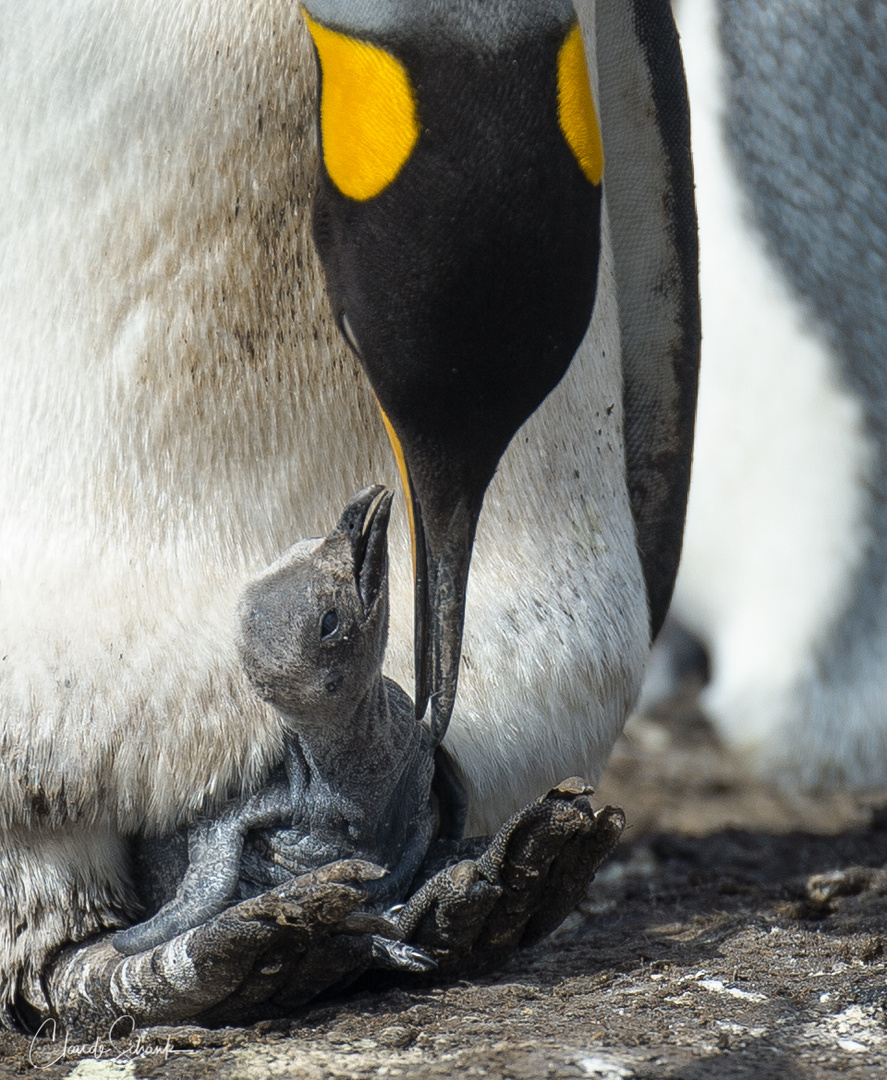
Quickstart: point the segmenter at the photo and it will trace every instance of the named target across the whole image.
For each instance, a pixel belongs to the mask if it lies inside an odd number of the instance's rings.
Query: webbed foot
[[[435,968],[445,976],[476,974],[501,964],[519,947],[532,944],[553,930],[583,896],[598,867],[625,828],[622,811],[608,807],[594,812],[583,782],[569,780],[510,818],[493,838],[441,842],[425,862],[427,880],[402,908],[382,916],[359,910],[366,900],[365,884],[383,873],[376,865],[355,860],[330,864],[234,906],[165,943],[126,957],[115,949],[110,935],[61,950],[43,973],[48,1008],[72,1032],[96,1031],[120,1016],[131,1016],[138,1027],[189,1020],[210,1024],[245,1023],[264,1016],[287,1014],[332,986],[343,987],[369,968],[384,967],[415,976]]]
[[[374,864],[346,861],[326,866],[230,908],[162,945],[125,957],[114,948],[111,935],[62,949],[43,974],[50,1011],[72,1032],[95,1031],[120,1016],[130,1016],[138,1026],[194,1020],[207,1023],[244,1022],[257,1015],[257,1008],[283,990],[286,1000],[307,999],[350,974],[357,974],[372,963],[372,935],[352,932],[348,921],[366,899],[359,882],[373,880],[381,873]]]
[[[608,806],[595,812],[588,798],[592,790],[576,778],[566,781],[510,818],[479,855],[453,863],[436,873],[413,896],[395,918],[407,942],[418,947],[435,960],[440,973],[466,975],[488,970],[504,962],[519,947],[533,944],[555,929],[583,897],[595,873],[620,836],[626,822],[622,811]],[[479,846],[476,839],[460,845],[466,853]],[[457,858],[460,847],[453,848]]]

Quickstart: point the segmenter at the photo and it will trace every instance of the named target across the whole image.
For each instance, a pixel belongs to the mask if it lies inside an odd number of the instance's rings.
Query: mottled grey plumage
[[[431,790],[435,751],[427,727],[415,720],[412,702],[399,686],[382,676],[388,626],[387,532],[392,494],[380,485],[362,490],[347,505],[334,531],[325,539],[300,541],[245,591],[238,610],[238,645],[245,672],[259,695],[284,714],[289,732],[284,761],[259,792],[228,807],[219,816],[201,822],[188,832],[188,865],[174,898],[146,922],[114,935],[117,950],[129,954],[151,948],[211,919],[235,901],[248,899],[306,872],[345,859],[359,859],[378,865],[386,874],[364,884],[375,911],[403,898],[428,848],[435,827]],[[151,860],[163,867],[180,847],[174,838],[150,844]],[[410,965],[418,958],[390,948],[378,940],[379,958]]]

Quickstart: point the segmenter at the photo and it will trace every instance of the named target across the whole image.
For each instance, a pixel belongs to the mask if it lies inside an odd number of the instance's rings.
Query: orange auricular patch
[[[410,156],[420,133],[416,97],[406,69],[396,58],[382,48],[329,29],[314,21],[303,8],[303,14],[318,53],[322,75],[322,89],[320,111],[323,157],[330,178],[343,195],[364,202],[378,195],[394,180]]]
[[[413,569],[415,578],[417,557],[416,548],[416,528],[409,476],[403,451],[401,444],[392,424],[377,398],[376,403],[382,418],[395,457],[403,488],[407,505]]]
[[[588,74],[585,53],[580,28],[577,23],[571,30],[560,49],[558,57],[558,115],[560,126],[568,144],[587,179],[594,184],[600,184],[604,169],[604,155],[598,119]]]

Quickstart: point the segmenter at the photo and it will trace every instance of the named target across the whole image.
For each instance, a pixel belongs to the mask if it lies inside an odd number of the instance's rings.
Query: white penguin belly
[[[313,66],[298,9],[271,1],[248,13],[235,2],[180,5],[81,2],[8,7],[2,50],[4,200],[0,212],[3,259],[0,317],[4,388],[0,472],[4,509],[0,524],[0,692],[5,773],[0,781],[0,822],[35,820],[26,792],[37,783],[53,821],[73,812],[123,828],[168,827],[184,814],[253,780],[280,751],[277,715],[250,700],[232,646],[234,602],[245,580],[302,534],[321,534],[349,494],[371,480],[397,486],[397,471],[366,382],[333,328],[310,238]],[[514,440],[486,497],[469,589],[464,668],[449,741],[467,781],[475,826],[492,824],[567,772],[597,777],[637,689],[647,638],[645,602],[625,488],[615,299],[605,251],[594,324],[567,377]],[[412,597],[403,497],[392,525],[392,624],[388,669],[405,686],[411,683]]]
[[[704,706],[730,744],[749,752],[762,768],[809,782],[838,777],[865,783],[883,776],[883,764],[865,760],[874,718],[851,702],[852,692],[832,685],[819,658],[841,647],[833,632],[836,623],[857,601],[857,575],[871,542],[866,484],[875,453],[860,403],[845,383],[823,330],[782,278],[750,216],[724,140],[725,80],[717,33],[715,0],[683,0],[678,10],[691,103],[700,233],[703,353],[693,475],[683,555],[672,611],[711,648],[713,679],[704,694]]]

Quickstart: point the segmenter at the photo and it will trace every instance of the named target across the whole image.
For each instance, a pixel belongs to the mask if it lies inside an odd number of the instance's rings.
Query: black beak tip
[[[365,534],[386,496],[389,508],[392,494],[383,484],[375,484],[362,489],[349,500],[345,507],[332,535],[346,535],[353,547]]]
[[[364,489],[351,499],[345,508],[333,535],[346,537],[350,545],[354,568],[355,580],[366,614],[372,609],[385,583],[387,574],[387,532],[394,493],[383,485],[377,484]]]

